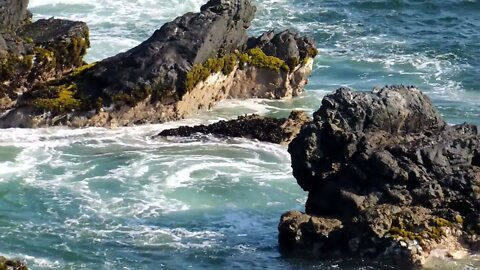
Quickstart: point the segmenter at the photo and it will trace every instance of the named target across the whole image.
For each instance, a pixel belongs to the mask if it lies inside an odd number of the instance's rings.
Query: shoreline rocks
[[[89,30],[85,23],[73,21],[53,19],[42,19],[32,23],[31,15],[27,9],[28,1],[18,1],[8,0],[0,3],[0,18],[4,19],[0,25],[0,115],[15,107],[19,98],[25,93],[30,91],[37,85],[59,78],[65,74],[83,65],[83,58],[89,45]]]
[[[324,98],[321,108],[314,114],[314,120],[305,126],[289,146],[292,162],[293,173],[299,185],[309,193],[304,212],[287,212],[282,216],[279,226],[279,242],[283,250],[308,253],[325,258],[344,256],[384,259],[408,265],[423,265],[430,256],[442,256],[446,258],[458,258],[472,252],[479,252],[478,234],[480,230],[480,137],[477,126],[464,125],[448,126],[426,96],[413,87],[396,86],[377,89],[371,92],[356,92],[343,88]]]
[[[221,121],[207,126],[203,125],[190,127],[184,126],[174,129],[165,130],[157,135],[162,137],[169,136],[175,136],[186,137],[191,136],[197,133],[202,134],[211,134],[216,136],[235,137],[254,139],[261,141],[279,144],[286,145],[299,133],[302,126],[311,120],[304,112],[298,111],[293,111],[288,118],[284,118],[280,119],[260,116],[256,115],[241,116],[234,120],[226,121]]]
[[[9,31],[14,31],[20,26],[25,23],[29,22],[31,19],[31,13],[27,9],[28,4],[29,0],[14,0],[16,1],[8,0],[4,0],[0,2],[0,32]]]
[[[0,270],[28,270],[28,267],[22,262],[18,260],[14,260],[8,259],[2,256],[0,256]]]
[[[229,98],[270,98],[275,99],[290,98],[299,94],[303,89],[313,68],[313,59],[317,54],[314,40],[288,30],[278,33],[268,32],[257,38],[248,38],[246,31],[253,19],[256,9],[250,0],[230,1],[220,1],[212,0],[200,8],[200,13],[188,13],[164,25],[142,44],[128,51],[95,63],[81,67],[59,79],[35,85],[32,90],[21,96],[13,109],[0,117],[0,128],[19,127],[32,128],[59,125],[74,127],[86,127],[90,126],[113,127],[152,123],[158,123],[181,119],[200,111],[209,109],[220,101]]]

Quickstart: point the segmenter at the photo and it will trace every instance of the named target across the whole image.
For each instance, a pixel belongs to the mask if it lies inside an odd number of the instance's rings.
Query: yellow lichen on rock
[[[194,65],[191,70],[187,73],[185,83],[185,90],[190,91],[199,83],[206,80],[209,76],[215,73],[221,72],[224,74],[228,74],[233,71],[235,67],[238,63],[238,55],[235,53],[231,53],[222,57],[216,58],[211,58],[206,61],[202,64]]]
[[[283,70],[287,72],[290,72],[290,68],[286,62],[276,57],[267,55],[259,48],[254,48],[247,51],[247,55],[249,56],[246,62],[251,66],[255,66],[255,67],[271,69],[280,72],[280,70]]]
[[[8,54],[4,56],[0,56],[0,80],[2,81],[13,78],[17,74],[22,74],[28,72],[32,68],[33,64],[33,55],[29,55],[23,56],[21,55]]]
[[[55,93],[48,93],[56,96],[52,98],[39,98],[33,101],[34,106],[38,108],[46,111],[55,112],[66,112],[80,109],[82,105],[82,101],[76,97],[77,93],[77,87],[74,83],[70,85],[64,85],[56,87],[50,87],[47,91],[57,92]]]
[[[267,55],[259,48],[254,48],[242,53],[236,52],[227,54],[221,57],[215,58],[211,58],[204,62],[205,63],[195,65],[186,75],[185,84],[185,89],[187,92],[194,88],[199,83],[206,80],[211,75],[215,73],[221,72],[226,75],[234,71],[236,65],[243,69],[245,64],[246,65],[274,70],[278,72],[283,71],[290,72],[292,68],[284,61],[276,57]],[[299,65],[299,60],[295,64]]]
[[[395,226],[391,228],[386,236],[390,238],[401,240],[415,240],[420,241],[427,238],[435,240],[439,239],[445,235],[445,228],[458,226],[451,222],[446,219],[437,217],[433,219],[428,222],[428,226],[416,226],[410,225],[400,224],[400,226]],[[461,221],[456,223],[461,224]]]

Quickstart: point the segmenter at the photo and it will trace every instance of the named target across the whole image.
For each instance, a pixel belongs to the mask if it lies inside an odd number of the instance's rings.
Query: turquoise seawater
[[[249,100],[224,102],[213,110],[180,122],[112,130],[98,129],[71,130],[60,128],[33,130],[0,130],[0,255],[24,258],[33,269],[390,269],[381,263],[353,260],[321,262],[280,256],[277,243],[277,226],[280,215],[287,210],[303,208],[306,197],[291,175],[290,160],[285,147],[239,139],[218,139],[208,136],[177,139],[154,139],[150,137],[163,129],[186,124],[208,123],[252,112],[283,117],[292,109],[302,109],[311,112],[318,109],[322,96],[343,85],[362,91],[386,84],[416,85],[426,93],[450,123],[470,122],[480,124],[480,54],[480,1],[377,0],[373,1],[334,0],[257,0],[257,17],[250,31],[253,36],[270,29],[292,28],[316,38],[320,52],[306,93],[296,99],[288,101]],[[91,29],[92,46],[87,57],[88,62],[111,56],[138,44],[164,23],[189,11],[197,11],[203,2],[194,0],[31,0],[30,7],[36,18],[59,17],[86,21]],[[431,269],[480,269],[480,263],[476,257],[460,262],[440,262]]]

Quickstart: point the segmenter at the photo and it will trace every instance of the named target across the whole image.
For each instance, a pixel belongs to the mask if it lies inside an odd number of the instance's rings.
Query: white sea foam
[[[6,168],[0,172],[0,177],[14,181],[22,180],[25,185],[48,192],[56,202],[48,211],[54,213],[56,205],[67,205],[81,202],[80,210],[81,219],[68,218],[65,224],[76,227],[91,219],[106,220],[117,217],[127,217],[140,218],[157,217],[172,212],[213,207],[212,202],[192,203],[184,198],[174,198],[168,193],[188,187],[198,190],[210,185],[223,186],[233,186],[240,181],[240,176],[250,175],[257,185],[278,181],[291,181],[289,166],[281,165],[290,163],[285,147],[242,139],[217,138],[210,136],[186,139],[181,138],[155,139],[151,137],[161,130],[187,124],[208,123],[217,120],[213,111],[194,118],[165,124],[113,129],[93,128],[81,129],[53,128],[32,130],[28,129],[13,129],[0,131],[0,147],[13,146],[20,149],[13,161],[0,162],[0,168]],[[242,101],[226,102],[237,106],[238,111],[248,107],[257,113],[265,113],[277,107],[257,101]],[[238,113],[224,113],[224,119],[231,118]],[[225,110],[229,105],[224,105],[217,110]],[[113,162],[111,166],[104,162]]]
[[[4,160],[0,155],[0,182],[18,182],[25,196],[33,196],[36,200],[21,209],[34,220],[4,229],[5,235],[22,235],[26,232],[37,232],[38,237],[56,234],[61,240],[62,250],[73,248],[64,243],[78,243],[79,239],[87,239],[100,246],[110,242],[136,251],[150,247],[158,250],[168,247],[186,252],[190,249],[224,248],[223,238],[237,235],[241,244],[233,244],[232,248],[247,253],[256,249],[242,241],[255,235],[272,234],[272,228],[266,227],[264,217],[250,213],[255,210],[270,208],[289,209],[302,209],[307,197],[297,186],[291,176],[290,159],[285,147],[243,139],[216,138],[208,135],[188,138],[151,138],[162,130],[183,125],[206,124],[235,117],[245,113],[285,113],[292,109],[306,110],[310,113],[317,109],[323,95],[333,90],[341,82],[329,80],[321,74],[348,60],[378,65],[382,71],[414,76],[431,86],[431,94],[436,98],[461,100],[467,97],[460,84],[451,77],[465,67],[457,64],[450,55],[396,53],[395,49],[405,45],[405,41],[391,36],[381,35],[358,38],[350,34],[364,31],[363,27],[344,20],[328,23],[318,20],[302,23],[297,18],[308,11],[287,0],[257,0],[258,15],[250,32],[256,34],[272,29],[295,28],[308,33],[323,33],[327,40],[319,40],[320,52],[309,87],[313,90],[292,101],[244,100],[227,100],[218,105],[215,110],[199,114],[188,119],[164,124],[114,129],[92,128],[74,130],[65,128],[0,130],[0,148],[13,148]],[[54,16],[85,21],[91,26],[92,45],[87,60],[94,61],[124,51],[143,41],[165,22],[188,11],[198,11],[203,1],[157,0],[30,0],[30,6],[37,18]],[[36,257],[19,254],[35,269],[65,269],[69,262],[60,262],[50,258]],[[200,221],[192,228],[174,223],[172,215],[202,212],[208,222]],[[117,256],[96,251],[96,255],[112,268],[118,268],[109,256]],[[376,47],[389,44],[394,48],[379,55]],[[317,16],[328,16],[329,9],[316,7]],[[41,216],[28,212],[39,205],[43,211]],[[333,47],[324,47],[324,42],[335,42]],[[29,203],[28,199],[22,198],[20,204]],[[222,197],[225,189],[231,197]],[[471,97],[468,102],[479,102]],[[365,76],[365,81],[373,79]]]
[[[54,17],[85,21],[91,29],[91,48],[86,58],[87,61],[96,61],[116,54],[138,45],[166,22],[187,12],[194,12],[199,10],[203,1],[197,0],[137,0],[131,1],[113,0],[31,0],[29,6],[33,11],[36,18]]]

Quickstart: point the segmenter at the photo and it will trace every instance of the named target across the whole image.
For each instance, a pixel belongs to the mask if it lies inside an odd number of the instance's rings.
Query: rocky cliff
[[[292,162],[293,173],[298,183],[308,194],[305,213],[294,211],[283,214],[279,227],[279,241],[284,251],[301,251],[327,258],[342,255],[358,257],[393,259],[411,265],[420,265],[426,262],[429,256],[460,257],[479,249],[480,217],[480,137],[477,127],[468,125],[448,126],[426,96],[413,87],[388,87],[368,92],[356,92],[343,88],[324,98],[321,108],[314,114],[314,120],[305,126],[289,146]]]
[[[180,119],[202,110],[209,109],[223,99],[260,97],[265,98],[287,98],[297,95],[302,91],[312,70],[313,59],[317,53],[314,41],[290,31],[284,31],[277,34],[269,32],[257,38],[248,38],[246,31],[254,17],[255,7],[249,0],[227,1],[212,0],[200,8],[200,13],[188,13],[166,24],[159,29],[147,40],[131,50],[82,68],[58,80],[36,85],[33,89],[19,99],[14,109],[0,118],[0,127],[35,127],[55,125],[65,125],[74,127],[97,126],[113,127],[147,123],[155,123]]]

